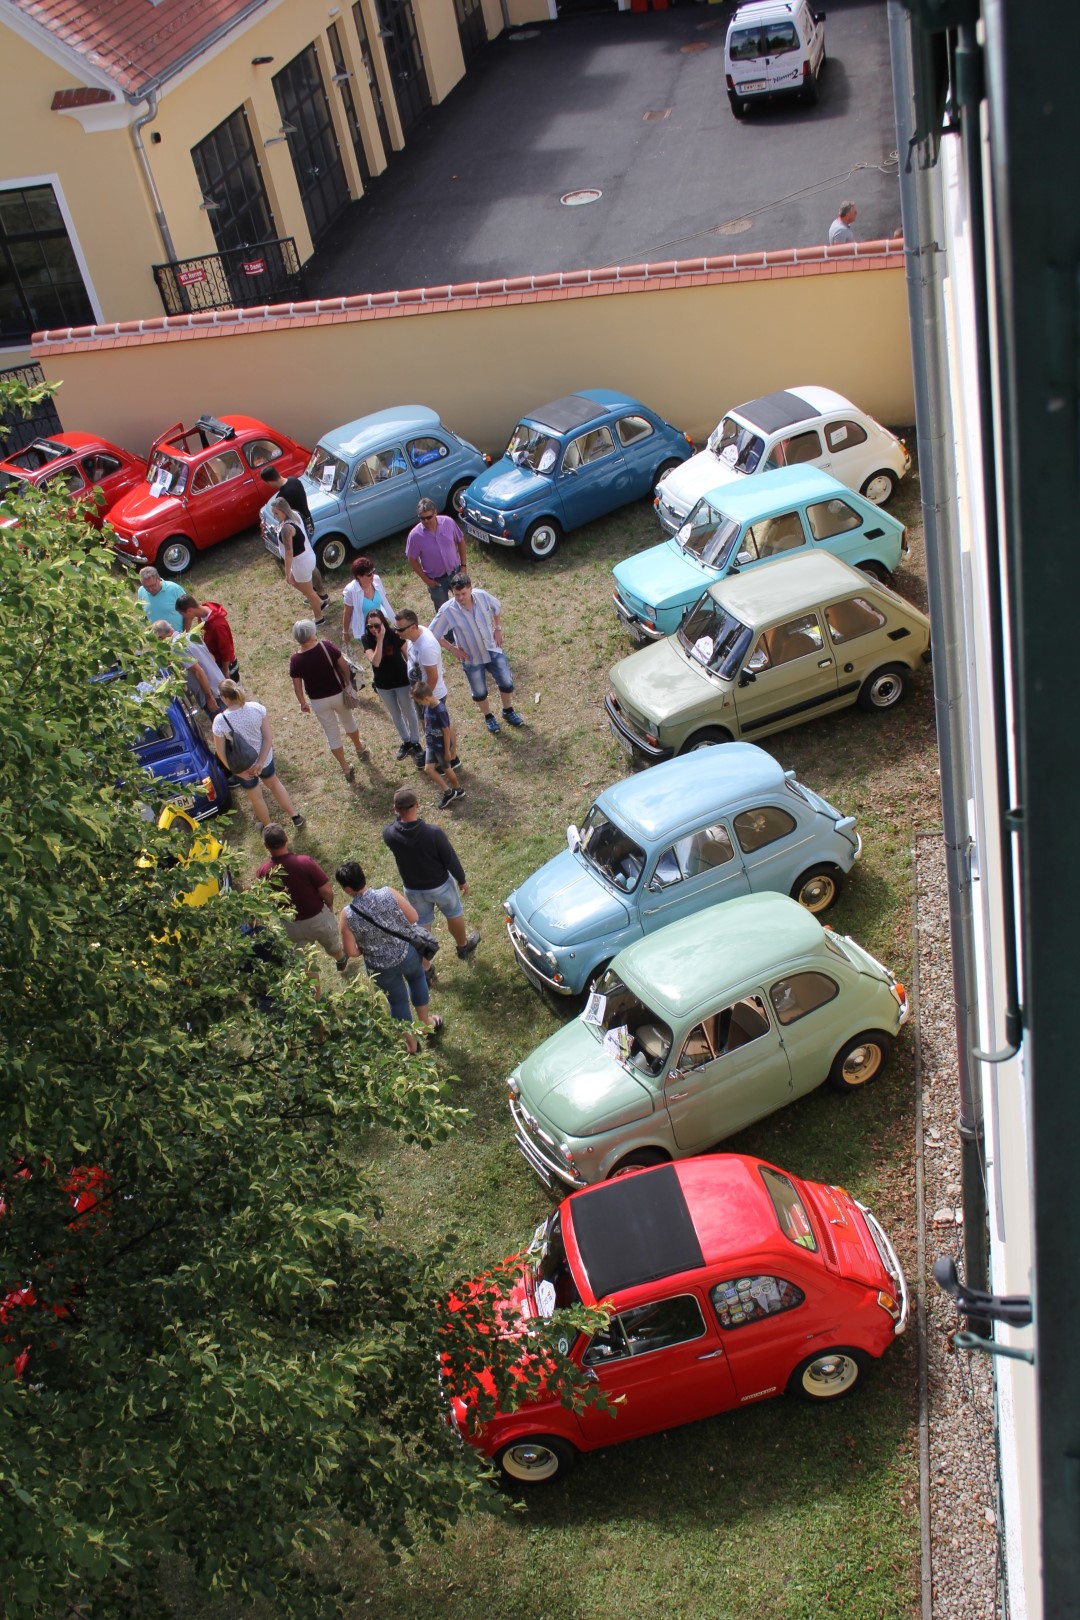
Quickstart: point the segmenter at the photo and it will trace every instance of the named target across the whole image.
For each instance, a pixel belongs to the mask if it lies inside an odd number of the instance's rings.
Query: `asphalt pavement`
[[[856,237],[864,241],[891,235],[901,222],[885,4],[880,0],[816,0],[825,6],[827,62],[817,106],[780,100],[752,109],[742,122],[733,118],[725,92],[723,46],[731,4],[690,4],[662,12],[589,13],[517,29],[490,44],[447,100],[426,115],[368,195],[348,209],[307,266],[308,296],[319,297],[823,242],[841,199],[857,203]],[[599,200],[580,206],[564,206],[562,196],[585,188],[600,191]]]

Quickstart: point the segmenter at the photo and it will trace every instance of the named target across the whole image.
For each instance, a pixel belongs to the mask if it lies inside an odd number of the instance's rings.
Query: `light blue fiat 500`
[[[612,785],[595,800],[581,826],[568,828],[568,847],[524,881],[505,901],[507,934],[519,964],[533,985],[566,996],[579,994],[616,953],[635,940],[679,918],[735,896],[760,891],[788,893],[815,914],[826,911],[837,900],[844,878],[862,850],[854,821],[798,781],[761,748],[744,742],[697,751]]]
[[[778,559],[827,551],[885,583],[908,549],[905,526],[881,508],[815,466],[787,467],[720,487],[699,501],[673,537],[616,565],[614,603],[617,614],[638,642],[661,639],[677,630],[687,609],[697,602],[709,586],[730,573]]]

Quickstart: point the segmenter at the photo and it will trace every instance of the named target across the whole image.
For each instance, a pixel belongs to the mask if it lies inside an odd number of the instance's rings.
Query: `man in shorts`
[[[493,680],[500,694],[503,722],[516,728],[525,724],[513,705],[513,677],[503,646],[500,600],[489,592],[474,588],[468,574],[458,572],[450,581],[452,598],[440,607],[430,623],[429,630],[443,648],[461,660],[473,700],[484,717],[488,731],[496,735],[501,726],[491,711],[488,693],[488,677]]]
[[[461,898],[467,894],[467,882],[461,862],[444,831],[419,817],[417,795],[412,789],[403,787],[395,792],[393,802],[396,820],[382,830],[383,840],[394,856],[402,882],[405,896],[417,911],[420,924],[431,925],[436,908],[444,915],[459,958],[464,959],[476,949],[481,937],[479,931],[467,931]]]
[[[287,893],[294,912],[292,917],[283,917],[284,930],[291,941],[296,945],[317,944],[334,960],[339,972],[346,971],[348,960],[342,948],[337,916],[332,908],[333,888],[325,872],[313,858],[292,853],[289,848],[288,835],[280,824],[272,822],[264,827],[262,835],[269,857],[257,870],[257,879],[272,881],[275,887]]]

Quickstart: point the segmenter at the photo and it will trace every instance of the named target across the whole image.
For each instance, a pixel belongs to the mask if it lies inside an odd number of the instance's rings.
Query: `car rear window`
[[[795,1245],[817,1253],[818,1245],[807,1212],[791,1180],[785,1175],[769,1166],[758,1165],[759,1173],[772,1203],[780,1229],[784,1236]]]

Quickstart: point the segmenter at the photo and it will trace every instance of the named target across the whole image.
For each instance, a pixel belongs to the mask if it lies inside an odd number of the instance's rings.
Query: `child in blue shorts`
[[[445,702],[436,698],[428,684],[421,682],[412,686],[411,691],[413,698],[421,712],[425,733],[425,772],[436,784],[444,789],[439,802],[440,809],[465,796],[465,792],[450,761],[456,756],[456,737]]]

